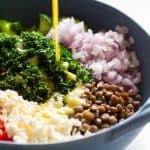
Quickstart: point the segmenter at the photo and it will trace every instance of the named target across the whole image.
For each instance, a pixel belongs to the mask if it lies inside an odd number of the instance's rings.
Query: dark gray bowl
[[[80,19],[85,21],[94,31],[98,31],[100,29],[114,29],[117,24],[129,26],[130,33],[134,38],[136,42],[133,48],[135,49],[139,58],[141,62],[142,82],[140,86],[140,90],[142,97],[142,105],[140,110],[128,119],[108,129],[102,131],[94,135],[81,139],[62,143],[40,144],[36,144],[24,145],[5,142],[0,142],[0,150],[60,150],[101,150],[121,150],[130,143],[143,127],[150,119],[150,98],[148,101],[148,97],[150,97],[150,38],[148,34],[132,20],[128,17],[122,13],[118,11],[113,8],[96,1],[92,0],[60,0],[60,12],[61,16],[73,16]],[[44,13],[49,14],[51,10],[50,9],[50,0],[1,0],[0,5],[0,18],[12,20],[21,20],[24,24],[29,25],[37,24],[38,20],[39,13]]]

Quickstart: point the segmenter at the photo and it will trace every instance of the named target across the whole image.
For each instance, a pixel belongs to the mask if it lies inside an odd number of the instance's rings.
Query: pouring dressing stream
[[[59,5],[58,7],[59,3],[58,0],[52,0],[52,15],[53,17],[52,16],[53,20],[54,36],[55,45],[56,55],[56,61],[59,61],[60,59],[60,50],[58,36],[58,22],[59,18],[58,20],[59,16],[58,18],[59,14]]]

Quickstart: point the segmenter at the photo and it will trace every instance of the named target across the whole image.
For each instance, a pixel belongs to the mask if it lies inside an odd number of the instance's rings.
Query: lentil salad
[[[2,133],[0,136],[0,140],[9,141],[20,143],[35,143],[44,142],[63,141],[75,138],[80,138],[85,136],[88,134],[92,134],[122,121],[134,114],[139,109],[141,97],[138,93],[138,84],[141,80],[141,75],[138,68],[139,66],[139,61],[134,51],[130,51],[130,45],[134,42],[133,38],[128,35],[128,28],[117,26],[116,31],[100,31],[99,33],[95,33],[90,29],[85,28],[84,22],[78,22],[73,18],[65,18],[60,21],[58,28],[59,39],[62,45],[62,60],[53,66],[54,62],[52,61],[54,57],[53,36],[54,30],[52,29],[50,24],[48,24],[48,30],[44,28],[44,33],[38,28],[33,31],[26,29],[17,27],[17,32],[11,28],[6,32],[2,27],[1,31],[0,48],[2,52],[0,58],[9,52],[4,43],[5,38],[8,43],[11,38],[18,38],[22,37],[19,41],[17,41],[12,49],[17,45],[17,51],[26,62],[27,66],[27,72],[31,69],[29,76],[31,80],[32,84],[26,84],[25,89],[30,89],[30,92],[25,90],[24,94],[20,89],[28,82],[20,82],[24,79],[19,80],[19,87],[15,88],[12,83],[16,83],[16,79],[9,82],[10,78],[6,78],[6,83],[9,83],[0,88],[0,118],[1,124],[0,129]],[[18,82],[19,76],[23,77],[22,70],[14,73]],[[17,66],[17,70],[22,68],[16,63],[13,68],[9,67],[9,71]],[[29,53],[22,55],[22,52],[27,49]],[[29,92],[35,96],[31,99],[27,98],[30,97]],[[2,24],[4,25],[12,23],[7,21]],[[4,70],[1,69],[1,78]],[[40,76],[35,79],[35,74]],[[6,72],[8,73],[3,75],[10,75],[10,72]],[[9,27],[14,26],[13,22]],[[40,84],[35,84],[43,82],[41,87]],[[34,93],[35,88],[39,89]],[[33,67],[36,72],[32,72]],[[18,62],[21,63],[19,56]],[[10,59],[9,55],[6,59]],[[3,79],[0,83],[4,83]],[[48,33],[45,35],[45,30]],[[40,92],[45,94],[47,95],[40,94]],[[5,53],[3,52],[5,47]],[[41,48],[41,43],[43,44]]]

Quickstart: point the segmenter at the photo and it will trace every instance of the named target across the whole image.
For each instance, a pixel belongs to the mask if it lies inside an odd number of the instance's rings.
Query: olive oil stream
[[[59,61],[61,56],[60,55],[59,38],[58,40],[58,28],[59,14],[59,0],[52,0],[52,14],[53,22],[54,36],[55,45],[56,55],[56,61]]]
[[[55,46],[56,56],[56,61],[60,61],[61,56],[60,51],[59,41],[58,34],[58,30],[59,14],[59,0],[52,0],[52,15],[53,21],[54,37]],[[65,68],[66,65],[64,65],[66,75],[67,79],[71,80],[75,80],[77,79],[76,75],[68,71],[68,67]],[[69,64],[66,62],[63,63],[66,64],[66,63]]]

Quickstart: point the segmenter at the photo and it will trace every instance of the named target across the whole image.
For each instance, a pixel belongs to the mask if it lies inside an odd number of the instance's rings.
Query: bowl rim
[[[45,146],[65,144],[70,143],[77,142],[81,140],[86,140],[95,136],[104,134],[110,132],[114,131],[120,127],[124,125],[126,125],[130,123],[132,121],[134,121],[134,119],[141,111],[141,107],[140,105],[140,109],[131,116],[128,118],[108,128],[104,129],[101,130],[95,133],[90,134],[82,137],[78,137],[73,139],[69,139],[68,141],[68,139],[64,141],[50,142],[33,143],[17,143],[9,141],[0,141],[0,145],[8,145],[8,144],[12,146],[12,145],[15,146]],[[133,19],[125,13],[118,9],[110,5],[105,3],[98,0],[90,0],[93,2],[97,4],[98,5],[103,5],[103,6],[113,10],[124,16],[134,24],[138,27],[137,28],[141,30],[145,36],[150,37],[149,33],[146,32],[145,29],[142,28],[141,25],[140,25]],[[143,105],[147,100],[142,104]]]

